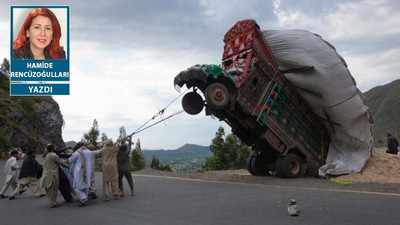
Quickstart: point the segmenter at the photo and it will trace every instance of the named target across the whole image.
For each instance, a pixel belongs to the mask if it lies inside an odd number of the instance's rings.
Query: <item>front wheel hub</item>
[[[225,97],[224,93],[220,90],[218,89],[214,91],[212,95],[213,99],[216,101],[220,102],[224,101]]]

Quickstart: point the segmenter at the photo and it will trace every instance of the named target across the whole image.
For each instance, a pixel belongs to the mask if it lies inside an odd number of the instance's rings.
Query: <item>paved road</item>
[[[191,180],[163,177],[156,177],[135,175],[134,180],[136,192],[136,196],[105,202],[100,199],[90,201],[87,207],[81,208],[76,204],[64,203],[60,194],[58,198],[63,206],[59,208],[50,209],[46,198],[34,198],[29,190],[14,200],[0,199],[0,220],[2,225],[15,224],[24,225],[61,224],[92,224],[101,225],[138,224],[187,225],[196,224],[200,225],[213,224],[241,225],[246,224],[281,224],[285,225],[294,224],[321,224],[328,225],[349,224],[353,225],[360,224],[367,225],[383,224],[387,225],[400,223],[400,194],[382,194],[363,192],[326,190],[310,188],[280,187],[264,185],[245,184]],[[286,205],[292,197],[297,199],[301,212],[299,217],[292,217],[287,214]],[[96,173],[96,180],[101,182],[101,173]],[[98,193],[101,193],[100,182],[97,182]],[[2,173],[0,179],[1,185],[5,177]],[[0,163],[1,169],[5,163]]]

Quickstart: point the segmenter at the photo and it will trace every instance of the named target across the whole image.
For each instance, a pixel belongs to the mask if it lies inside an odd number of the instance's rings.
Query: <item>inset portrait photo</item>
[[[28,7],[13,7],[11,16],[12,24],[12,59],[17,60],[34,60],[57,59],[67,59],[68,39],[68,12],[67,8],[59,7],[38,8]]]

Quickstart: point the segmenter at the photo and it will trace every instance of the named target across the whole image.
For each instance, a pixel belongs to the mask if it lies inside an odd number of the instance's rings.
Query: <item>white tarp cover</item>
[[[319,174],[323,176],[328,174],[333,175],[337,175],[361,172],[370,156],[373,144],[372,134],[371,134],[368,108],[365,104],[364,99],[356,86],[354,79],[350,73],[344,60],[336,51],[334,47],[317,35],[305,30],[286,30],[282,31],[268,30],[263,32],[264,37],[278,64],[278,68],[282,71],[300,68],[313,65],[314,69],[284,73],[284,76],[295,86],[297,91],[307,102],[318,116],[326,120],[326,126],[329,130],[331,137],[331,141],[326,162],[319,170]]]

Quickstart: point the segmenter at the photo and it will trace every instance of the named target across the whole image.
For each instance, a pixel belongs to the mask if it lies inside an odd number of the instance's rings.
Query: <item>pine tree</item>
[[[160,166],[159,170],[164,171],[172,172],[172,170],[169,164],[164,164]]]
[[[10,75],[9,70],[10,72],[10,63],[8,59],[6,58],[4,58],[3,61],[2,65],[0,67],[0,72],[5,75],[8,76]]]
[[[215,154],[221,149],[224,143],[224,138],[225,134],[224,129],[221,125],[218,129],[218,130],[215,135],[215,137],[212,141],[212,144],[210,146],[211,151]]]
[[[101,142],[101,146],[102,145],[109,139],[107,134],[103,132],[102,134],[101,132],[101,139],[100,137]]]
[[[90,142],[97,150],[99,147],[99,145],[98,140],[100,132],[98,128],[98,124],[96,119],[94,119],[91,129],[86,133],[83,136],[83,140],[87,142]]]
[[[124,126],[123,126],[119,128],[119,138],[118,139],[120,140],[126,137],[127,135],[126,134],[126,130]]]
[[[160,163],[159,158],[153,155],[152,158],[151,165],[149,166],[153,169],[159,170],[160,168]]]
[[[131,163],[131,171],[136,171],[144,169],[146,166],[144,157],[141,150],[140,144],[140,140],[138,139],[137,143],[136,141],[136,146],[132,152],[130,163]]]

